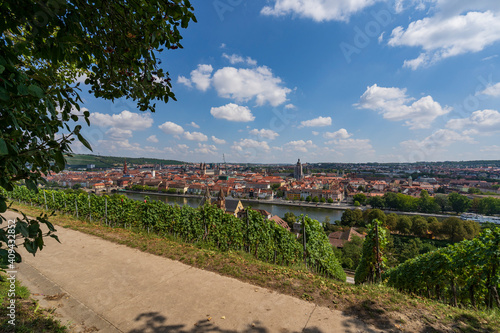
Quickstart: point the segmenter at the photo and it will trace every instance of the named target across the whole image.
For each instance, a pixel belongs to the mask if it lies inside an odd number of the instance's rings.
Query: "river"
[[[327,216],[332,224],[336,220],[340,220],[343,212],[343,210],[331,209],[316,207],[301,207],[284,205],[259,203],[242,201],[244,207],[251,207],[255,209],[260,209],[265,210],[274,215],[277,215],[283,218],[284,214],[287,212],[292,212],[297,216],[303,214],[307,215],[311,218],[323,222]],[[196,208],[199,206],[202,197],[187,197],[171,196],[151,194],[146,195],[152,200],[157,200],[172,205],[177,204],[181,206],[186,205]],[[134,200],[144,200],[145,194],[124,192],[126,193],[121,193]]]

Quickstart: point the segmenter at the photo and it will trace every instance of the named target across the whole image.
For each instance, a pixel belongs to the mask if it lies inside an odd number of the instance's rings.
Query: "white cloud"
[[[279,77],[275,77],[270,69],[264,65],[259,67],[248,69],[243,68],[225,67],[216,71],[213,76],[213,84],[219,96],[233,99],[239,102],[247,102],[250,100],[255,99],[257,105],[261,106],[267,103],[273,106],[277,106],[287,101],[287,94],[291,92],[291,89],[282,86],[282,81]]]
[[[274,4],[270,6],[265,6],[261,11],[261,15],[282,16],[292,14],[305,18],[309,18],[318,22],[335,20],[336,21],[348,21],[351,15],[360,11],[374,4],[378,0],[274,0]]]
[[[476,95],[487,95],[491,96],[496,97],[500,96],[500,82],[486,88],[486,89],[482,91],[477,93]]]
[[[335,140],[328,143],[330,144],[334,144],[336,149],[343,150],[353,150],[369,152],[374,152],[371,143],[369,139],[354,139],[351,138],[347,139],[343,139]]]
[[[183,76],[178,76],[177,82],[185,85],[190,88],[192,87],[192,85],[191,80]]]
[[[76,79],[76,83],[85,84],[85,82],[88,77],[87,75],[83,73],[84,74],[80,74]]]
[[[148,141],[154,143],[158,143],[159,141],[156,135],[152,135],[148,137],[147,140]]]
[[[234,103],[230,103],[220,107],[212,107],[210,112],[215,118],[220,119],[224,119],[229,121],[242,122],[249,122],[254,120],[255,118],[249,108],[245,106],[240,106]]]
[[[410,127],[410,129],[416,129],[429,128],[432,122],[438,117],[450,112],[452,108],[447,106],[443,108],[440,104],[434,101],[431,96],[426,96],[409,104],[414,98],[407,97],[406,89],[378,87],[375,83],[372,87],[367,87],[367,89],[361,97],[359,103],[355,104],[359,109],[369,109],[374,110],[383,115],[384,118],[393,121],[405,121],[405,125]]]
[[[219,96],[232,99],[238,102],[247,102],[254,99],[257,105],[261,106],[267,103],[273,106],[281,105],[287,101],[287,96],[292,90],[284,86],[281,78],[273,76],[272,70],[265,66],[261,66],[252,68],[245,68],[225,67],[218,70],[212,76],[213,68],[211,65],[199,64],[197,69],[191,71],[191,79],[181,76],[178,77],[178,82],[190,87],[194,84],[198,90],[206,91],[209,87],[214,86]],[[252,65],[256,65],[256,61],[250,58],[245,58],[234,55],[223,54],[233,63],[244,63]]]
[[[266,138],[270,140],[274,140],[275,138],[279,136],[280,135],[276,132],[272,130],[268,129],[264,129],[258,130],[259,129],[254,129],[250,131],[250,134],[263,138]]]
[[[212,141],[216,143],[217,144],[226,144],[226,141],[222,139],[220,139],[214,136],[211,136]]]
[[[332,139],[337,140],[342,139],[346,139],[352,136],[346,129],[342,128],[335,132],[327,132],[323,134],[323,137],[327,139]]]
[[[257,65],[257,61],[249,57],[244,58],[244,57],[235,54],[229,55],[223,52],[223,57],[229,60],[230,63],[234,65],[234,64],[243,63],[251,66],[255,66]]]
[[[500,153],[500,146],[496,145],[491,145],[493,146],[486,146],[481,148],[480,150],[481,152],[485,152]]]
[[[236,140],[233,144],[232,149],[238,152],[244,152],[249,149],[255,149],[255,150],[268,152],[271,149],[266,141],[258,141],[251,139],[242,139],[236,143]]]
[[[319,135],[319,132],[315,131],[312,131],[312,134],[316,136]]]
[[[458,130],[467,129],[466,134],[487,134],[500,131],[500,113],[495,110],[484,110],[473,112],[468,118],[456,119],[452,119],[447,122],[446,127],[454,130]]]
[[[446,129],[439,129],[429,136],[420,141],[414,140],[410,140],[401,142],[400,145],[408,151],[411,152],[423,152],[426,154],[432,154],[432,152],[439,150],[444,147],[450,146],[454,143],[459,142],[474,143],[474,141],[471,137]]]
[[[196,88],[202,91],[206,91],[210,87],[211,83],[211,73],[213,72],[213,68],[211,65],[203,64],[199,64],[197,68],[190,73],[191,78],[189,79],[183,76],[179,76],[177,81],[191,88],[193,83],[196,87]]]
[[[285,105],[285,109],[296,109],[296,106],[295,105],[290,103],[290,104]]]
[[[300,125],[298,126],[299,128],[308,127],[320,127],[329,126],[332,124],[332,120],[331,117],[324,117],[320,116],[320,117],[305,121],[302,121]]]
[[[112,140],[124,140],[132,137],[132,132],[131,130],[127,130],[113,127],[104,133]]]
[[[97,126],[104,127],[112,127],[121,129],[126,130],[140,130],[148,128],[152,126],[153,120],[149,113],[139,114],[125,110],[118,114],[112,114],[112,115],[95,112],[90,114],[90,122]]]
[[[207,141],[208,139],[208,138],[205,134],[198,132],[189,132],[187,131],[183,133],[183,137],[188,140],[193,141]]]
[[[210,145],[198,143],[198,148],[195,148],[194,150],[195,152],[200,154],[215,155],[217,154],[217,149],[214,145]]]
[[[379,35],[378,39],[378,43],[381,44],[383,42],[384,38],[384,36],[385,32],[383,32]]]
[[[189,124],[188,125],[193,127],[196,128],[200,128],[200,126],[193,121],[194,122],[192,122]]]
[[[305,140],[298,140],[294,141],[291,141],[285,144],[284,146],[287,150],[295,152],[301,152],[305,153],[317,147],[311,140],[303,141]]]
[[[491,60],[498,57],[498,55],[493,55],[491,56],[486,57],[480,60],[485,61]]]
[[[405,61],[404,66],[414,70],[420,67],[430,65],[440,60],[461,54],[478,52],[500,40],[500,13],[489,10],[483,11],[465,11],[472,10],[483,10],[490,7],[486,6],[479,1],[470,1],[459,4],[449,1],[437,1],[437,14],[410,23],[406,30],[400,26],[393,29],[389,42],[389,46],[401,46],[420,47],[424,51],[418,58]],[[493,6],[493,2],[490,2],[489,6]]]
[[[179,135],[184,133],[184,129],[179,125],[169,121],[159,126],[159,127],[164,133],[169,134],[175,135]]]

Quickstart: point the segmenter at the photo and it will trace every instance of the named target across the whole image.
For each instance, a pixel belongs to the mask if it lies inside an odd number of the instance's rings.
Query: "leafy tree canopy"
[[[71,153],[70,143],[76,138],[90,150],[89,144],[80,133],[81,125],[76,123],[82,118],[89,124],[89,112],[80,108],[81,100],[78,79],[84,80],[89,87],[89,92],[96,97],[113,101],[120,98],[132,99],[141,111],[155,111],[155,101],[167,102],[175,97],[171,89],[169,74],[160,67],[160,60],[156,57],[164,50],[182,48],[179,28],[187,28],[189,23],[196,20],[189,0],[88,1],[78,0],[15,1],[8,0],[0,2],[0,119],[0,186],[11,192],[16,181],[24,180],[29,188],[34,189],[44,174],[62,171],[65,166],[65,154]],[[6,199],[0,196],[0,212],[6,212]]]

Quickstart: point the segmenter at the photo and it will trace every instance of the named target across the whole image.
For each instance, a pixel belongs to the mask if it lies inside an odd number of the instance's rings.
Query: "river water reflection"
[[[303,214],[322,222],[328,217],[332,223],[336,220],[340,220],[343,212],[342,210],[330,209],[318,207],[302,207],[282,205],[272,204],[252,203],[242,201],[244,207],[252,207],[252,208],[265,210],[274,215],[277,215],[283,217],[286,212],[292,212],[297,216]],[[181,206],[186,205],[196,208],[198,207],[201,201],[202,197],[193,198],[189,198],[174,196],[168,196],[152,194],[146,194],[150,199],[160,201],[172,205],[176,204]],[[135,193],[123,193],[128,197],[135,200],[144,200],[145,194]]]

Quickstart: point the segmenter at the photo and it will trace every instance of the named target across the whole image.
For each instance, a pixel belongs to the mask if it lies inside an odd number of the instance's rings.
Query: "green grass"
[[[9,309],[6,308],[10,303],[9,291],[10,289],[10,283],[7,279],[7,275],[0,272],[0,332],[32,333],[43,332],[63,333],[68,332],[67,328],[61,324],[58,320],[54,319],[51,312],[45,309],[40,309],[36,301],[30,299],[30,291],[25,287],[21,285],[16,280],[15,289],[15,327],[9,323]]]
[[[500,314],[498,310],[480,311],[456,308],[431,300],[402,293],[384,285],[352,285],[321,277],[310,272],[301,264],[289,267],[275,265],[257,260],[250,254],[240,251],[221,252],[204,244],[187,244],[172,236],[162,237],[142,231],[134,231],[118,228],[112,228],[102,225],[88,223],[69,216],[61,215],[52,219],[56,225],[94,235],[110,241],[182,262],[195,267],[210,271],[305,300],[323,306],[342,311],[346,314],[356,316],[384,331],[393,330],[447,332],[500,332]],[[14,203],[15,208],[21,209],[27,214],[34,216],[40,213],[40,209]]]

